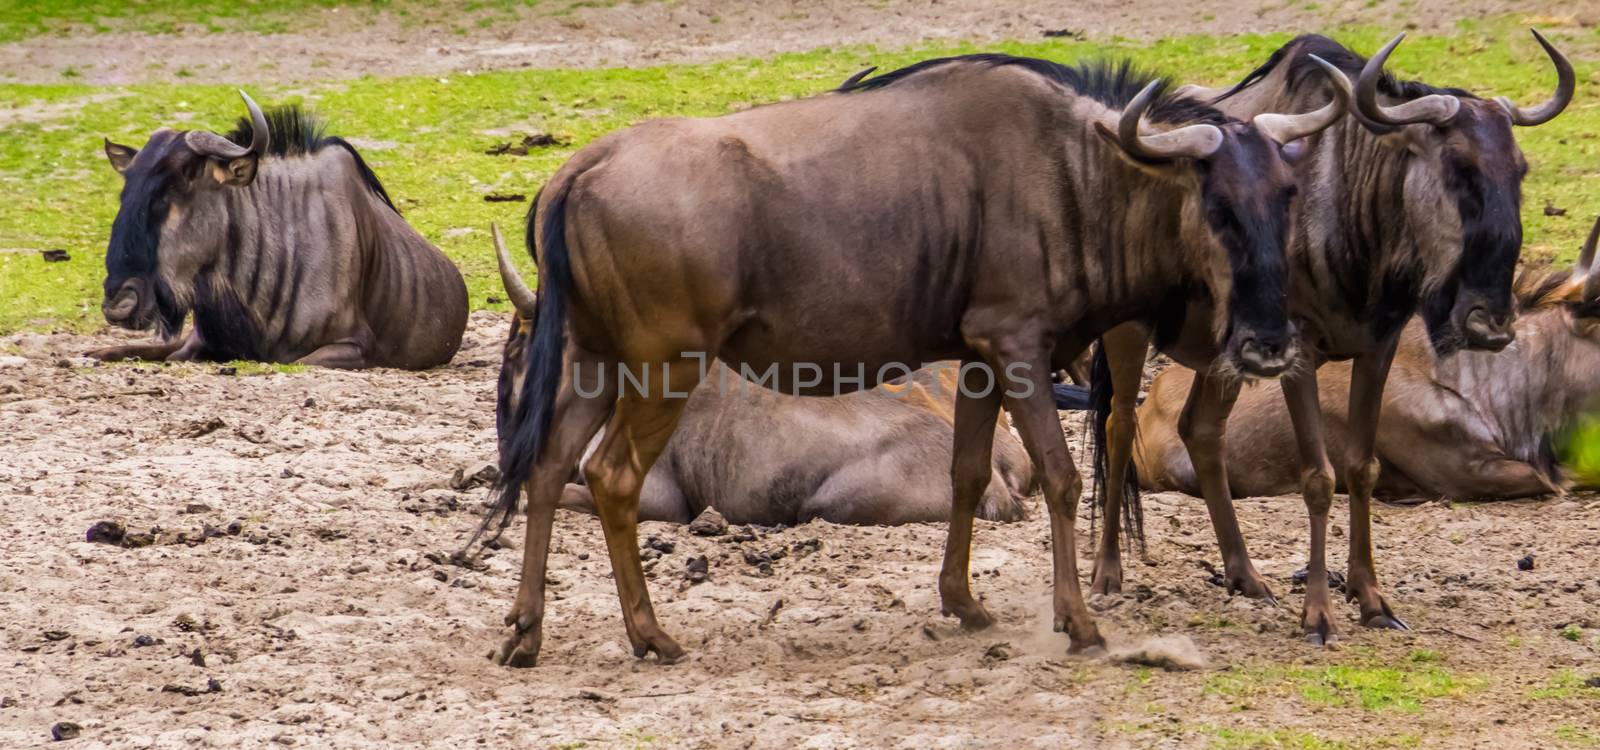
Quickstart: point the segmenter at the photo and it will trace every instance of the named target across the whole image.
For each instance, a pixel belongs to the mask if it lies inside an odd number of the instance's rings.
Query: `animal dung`
[[[49,262],[65,262],[70,260],[70,256],[67,250],[63,249],[48,249],[41,251],[41,255],[44,261]]]
[[[708,506],[688,525],[688,530],[692,535],[709,537],[725,534],[728,528],[728,523],[724,516],[712,506]]]
[[[544,147],[565,145],[568,140],[545,133],[526,134],[519,143],[499,143],[491,146],[483,153],[493,156],[505,155],[526,156],[531,149]]]
[[[1535,569],[1535,557],[1531,552],[1517,561],[1517,568],[1522,571],[1529,571]]]
[[[526,195],[521,193],[510,193],[506,194],[498,193],[490,193],[483,196],[484,201],[489,202],[526,202]]]

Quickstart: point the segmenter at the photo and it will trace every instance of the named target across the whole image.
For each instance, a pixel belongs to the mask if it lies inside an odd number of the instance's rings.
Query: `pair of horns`
[[[1401,126],[1415,123],[1444,124],[1453,118],[1460,109],[1460,101],[1456,96],[1444,94],[1430,94],[1394,106],[1384,106],[1377,101],[1378,89],[1387,58],[1405,37],[1403,33],[1394,38],[1365,64],[1355,86],[1357,111],[1375,131],[1390,132]],[[1557,70],[1558,84],[1552,98],[1536,106],[1527,108],[1518,106],[1505,97],[1497,97],[1494,101],[1507,111],[1517,126],[1533,126],[1543,124],[1561,113],[1572,100],[1575,90],[1575,73],[1569,60],[1536,30],[1530,30]]]
[[[1145,135],[1139,132],[1139,121],[1153,102],[1163,82],[1158,80],[1150,83],[1125,107],[1117,123],[1117,140],[1128,153],[1148,162],[1163,162],[1178,158],[1204,159],[1215,153],[1223,144],[1223,134],[1217,126],[1209,124],[1188,125],[1165,132]],[[1325,70],[1334,84],[1334,100],[1313,112],[1297,114],[1263,113],[1253,118],[1252,124],[1281,144],[1286,144],[1329,127],[1345,114],[1352,95],[1352,86],[1347,77],[1334,66],[1313,55],[1312,60]]]
[[[190,131],[185,134],[185,143],[195,152],[208,157],[224,161],[229,161],[251,155],[259,157],[266,153],[270,145],[270,134],[266,119],[261,109],[246,93],[240,90],[239,94],[243,99],[251,119],[252,127],[252,141],[248,147],[241,146],[218,134],[208,131]]]
[[[491,230],[497,255],[498,266],[504,289],[513,306],[524,319],[531,319],[534,315],[536,296],[533,290],[529,288],[516,269],[514,262],[504,243],[502,235],[496,223],[491,223]]]

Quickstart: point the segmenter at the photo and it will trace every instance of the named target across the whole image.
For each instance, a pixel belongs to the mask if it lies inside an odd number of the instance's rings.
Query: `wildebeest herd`
[[[498,383],[499,478],[494,508],[467,546],[510,525],[522,494],[528,497],[521,577],[499,662],[529,667],[539,656],[553,515],[562,506],[599,516],[633,653],[672,662],[684,652],[656,621],[638,551],[638,520],[687,521],[713,505],[736,522],[950,523],[938,588],[944,611],[972,630],[994,622],[968,585],[973,519],[1018,520],[1029,493],[1042,493],[1052,532],[1054,625],[1078,651],[1104,644],[1081,592],[1074,532],[1082,484],[1064,439],[1051,380],[1090,350],[1097,503],[1106,514],[1090,585],[1100,595],[1120,591],[1123,535],[1143,541],[1137,487],[1176,489],[1205,497],[1231,592],[1270,599],[1231,509],[1235,495],[1300,490],[1311,520],[1303,634],[1316,645],[1335,639],[1325,555],[1334,490],[1350,494],[1348,593],[1368,627],[1406,627],[1378,583],[1370,521],[1373,494],[1511,498],[1564,490],[1549,438],[1600,385],[1600,275],[1593,274],[1598,223],[1572,272],[1515,272],[1521,249],[1521,183],[1528,169],[1513,133],[1555,118],[1574,98],[1575,72],[1562,54],[1534,31],[1558,74],[1554,95],[1530,106],[1385,74],[1397,37],[1369,60],[1320,35],[1295,38],[1228,90],[1181,87],[1125,61],[1057,62],[989,53],[934,59],[875,76],[865,71],[828,93],[712,118],[653,120],[598,139],[576,152],[539,192],[526,218],[526,247],[540,270],[537,292],[521,280],[495,228],[501,277],[514,310]],[[113,325],[160,329],[158,342],[96,351],[100,359],[253,359],[329,366],[427,368],[449,361],[461,342],[468,304],[460,272],[406,223],[356,149],[297,108],[260,109],[246,96],[248,115],[231,134],[158,129],[141,150],[106,142],[106,154],[125,182],[108,249],[103,314]],[[1138,407],[1142,372],[1151,346],[1184,367],[1162,372]]]

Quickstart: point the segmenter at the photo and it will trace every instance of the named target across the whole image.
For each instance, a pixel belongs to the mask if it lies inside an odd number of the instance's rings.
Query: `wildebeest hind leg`
[[[1099,479],[1104,501],[1103,526],[1092,571],[1090,592],[1100,594],[1112,594],[1121,592],[1122,574],[1119,534],[1130,461],[1137,423],[1135,410],[1148,347],[1148,336],[1142,327],[1130,324],[1113,329],[1100,339],[1112,383],[1111,412],[1105,423],[1105,467]]]
[[[600,445],[586,463],[585,472],[600,517],[629,639],[638,658],[654,651],[661,663],[672,663],[684,657],[683,649],[660,628],[651,604],[638,550],[637,528],[639,495],[647,474],[668,443],[688,399],[664,394],[664,384],[651,384],[661,386],[647,395],[625,391],[605,429]],[[698,362],[682,358],[666,366],[666,381],[676,393],[688,393],[698,382]]]
[[[1398,337],[1394,337],[1382,350],[1355,358],[1353,365],[1349,407],[1349,444],[1347,448],[1346,481],[1350,505],[1350,545],[1346,589],[1347,598],[1360,602],[1362,624],[1372,628],[1408,629],[1407,625],[1394,614],[1379,588],[1371,547],[1371,499],[1382,466],[1376,456],[1376,440],[1383,390],[1393,358]]]
[[[365,353],[359,345],[353,342],[336,342],[325,345],[298,359],[295,363],[299,364],[337,369],[361,369],[370,365]]]
[[[512,632],[500,651],[499,663],[516,667],[530,667],[536,664],[542,641],[542,624],[547,561],[554,515],[573,467],[587,445],[611,411],[616,395],[615,380],[601,378],[601,386],[580,396],[569,379],[563,379],[556,396],[547,441],[524,486],[528,497],[528,507],[520,584],[513,607],[504,620]],[[581,369],[575,368],[574,372],[601,372],[604,365],[590,366],[586,363]]]
[[[1003,384],[990,381],[979,362],[963,363],[962,382],[956,401],[951,474],[952,484],[952,502],[945,554],[939,578],[942,614],[958,616],[964,630],[981,630],[993,624],[993,617],[971,594],[969,576],[971,539],[976,510],[992,477],[992,455],[996,421],[1002,401]]]
[[[1237,398],[1241,384],[1237,379],[1213,377],[1197,371],[1185,407],[1179,421],[1179,433],[1188,451],[1218,542],[1223,561],[1228,594],[1238,593],[1274,602],[1269,586],[1253,567],[1235,513],[1227,475],[1225,438],[1227,418]]]
[[[1003,357],[998,360],[1005,368],[1001,387],[1007,389],[1005,405],[1039,474],[1051,522],[1053,565],[1053,604],[1055,629],[1068,631],[1071,639],[1070,653],[1103,646],[1104,642],[1084,602],[1078,575],[1075,533],[1076,513],[1082,490],[1082,482],[1066,444],[1049,381],[1048,358],[1041,350],[1027,356]],[[1031,385],[1008,381],[1014,367],[1019,377],[1025,376]]]

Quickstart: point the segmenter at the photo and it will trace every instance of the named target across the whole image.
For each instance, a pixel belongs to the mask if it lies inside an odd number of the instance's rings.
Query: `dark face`
[[[142,150],[107,143],[107,151],[113,165],[124,177],[119,209],[112,226],[106,257],[107,275],[104,284],[103,313],[108,323],[140,331],[159,321],[165,334],[175,334],[181,327],[184,313],[175,297],[170,282],[162,273],[160,253],[162,235],[170,220],[177,220],[204,161],[185,146],[181,133],[163,128],[155,132]]]
[[[1513,278],[1522,243],[1521,208],[1521,184],[1528,166],[1512,134],[1512,121],[1503,109],[1491,102],[1466,99],[1456,117],[1446,127],[1433,130],[1430,135],[1437,140],[1428,152],[1438,161],[1439,181],[1446,194],[1445,207],[1454,206],[1460,215],[1460,265],[1440,290],[1424,302],[1423,317],[1435,346],[1445,354],[1462,344],[1471,349],[1500,351],[1514,339]]]
[[[511,321],[507,340],[502,351],[502,361],[497,388],[496,415],[497,419],[497,433],[502,449],[509,416],[514,411],[522,390],[522,382],[526,378],[527,352],[533,333],[533,324],[520,313],[514,313]]]
[[[1224,127],[1225,141],[1220,150],[1201,164],[1202,198],[1206,220],[1215,238],[1226,248],[1232,280],[1227,307],[1229,324],[1222,353],[1243,373],[1255,377],[1274,377],[1287,369],[1293,359],[1293,332],[1288,320],[1286,250],[1296,185],[1292,170],[1282,154],[1283,147],[1248,124],[1235,124]]]

